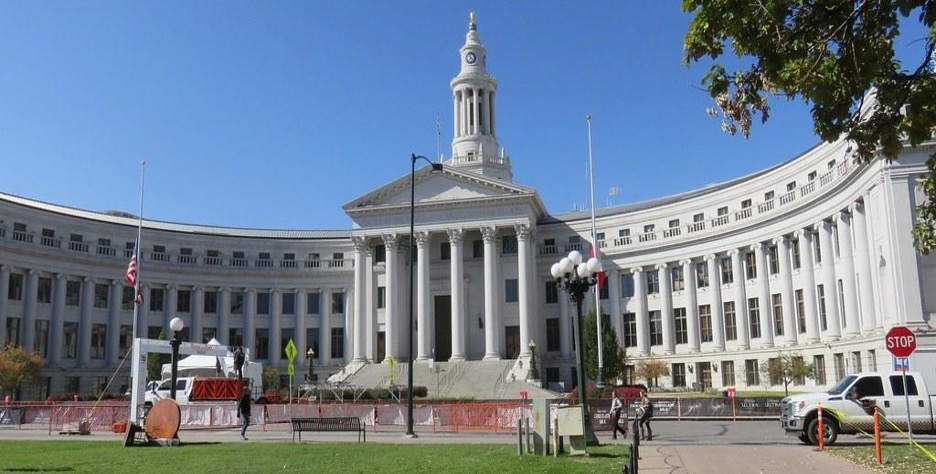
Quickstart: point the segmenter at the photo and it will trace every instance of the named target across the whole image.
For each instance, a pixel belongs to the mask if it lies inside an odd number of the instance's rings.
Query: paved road
[[[654,420],[654,441],[640,444],[640,472],[646,474],[728,474],[812,472],[821,473],[849,473],[864,474],[873,472],[799,442],[795,437],[786,437],[776,421],[670,421]],[[419,443],[517,443],[517,435],[482,433],[435,433],[417,428],[417,439],[404,438],[402,431],[368,431],[367,442],[408,444]],[[52,439],[94,440],[120,442],[120,435],[107,432],[95,432],[88,436],[62,436],[55,432],[50,434],[47,427],[28,427],[21,429],[0,427],[0,440],[15,439],[47,440]],[[236,429],[217,430],[185,430],[180,433],[181,442],[242,442]],[[256,425],[247,432],[251,442],[291,442],[292,436],[287,425],[269,425],[265,431]],[[352,433],[315,433],[302,437],[304,442],[356,442],[356,435]],[[840,437],[840,444],[872,444],[870,440],[849,435]],[[597,435],[602,443],[611,443],[610,433]],[[936,442],[936,436],[918,436],[919,440]]]

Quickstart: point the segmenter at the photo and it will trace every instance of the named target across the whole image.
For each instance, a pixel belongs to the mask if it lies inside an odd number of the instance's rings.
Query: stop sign
[[[912,331],[906,327],[897,326],[888,331],[885,337],[886,347],[893,356],[902,358],[909,357],[917,348],[916,338]]]

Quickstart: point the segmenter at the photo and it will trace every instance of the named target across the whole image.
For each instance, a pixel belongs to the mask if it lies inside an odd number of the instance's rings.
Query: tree
[[[277,367],[271,366],[267,366],[263,371],[261,376],[261,380],[263,385],[263,389],[272,388],[278,389],[280,380],[279,371]]]
[[[656,386],[658,385],[657,380],[659,376],[669,376],[670,374],[669,366],[665,361],[659,360],[653,357],[649,357],[639,361],[636,367],[635,374],[639,377],[648,381],[648,387]]]
[[[42,357],[38,352],[28,353],[22,348],[7,342],[0,353],[0,392],[10,394],[12,398],[16,398],[21,389],[26,385],[37,380],[40,375],[40,370],[42,363]]]
[[[626,363],[626,355],[624,350],[619,344],[614,331],[610,323],[608,314],[602,314],[602,353],[604,382],[623,377]],[[585,375],[592,380],[597,380],[598,368],[597,319],[593,311],[585,317],[583,332],[583,349],[585,360]]]
[[[813,378],[814,370],[813,365],[805,362],[801,354],[779,353],[778,357],[769,359],[761,364],[761,370],[768,375],[772,385],[776,380],[784,384],[785,395],[789,396],[788,387],[794,380],[801,378]]]
[[[723,131],[748,137],[754,120],[759,115],[762,123],[769,119],[769,97],[801,99],[811,104],[815,131],[824,141],[834,141],[844,136],[858,162],[868,162],[879,152],[887,159],[896,159],[906,143],[914,146],[932,138],[936,125],[936,60],[934,53],[936,2],[929,0],[901,0],[804,2],[799,0],[763,0],[755,2],[732,0],[683,0],[682,10],[694,14],[684,41],[685,50],[684,61],[687,65],[709,59],[713,62],[701,82],[717,105],[708,112],[721,116]],[[935,152],[927,161],[929,172],[922,186],[928,202],[917,208],[917,220],[913,233],[916,248],[925,255],[936,248],[936,156]],[[928,33],[916,43],[923,47],[916,62],[907,69],[895,57],[894,41],[902,27],[913,21],[921,23]],[[728,47],[747,69],[730,71],[718,62]],[[872,108],[860,115],[870,90],[874,92]]]
[[[147,357],[147,376],[148,380],[162,380],[162,366],[167,363],[171,363],[171,355],[163,353],[150,353]],[[161,330],[158,336],[158,340],[166,340],[166,336],[165,331]]]

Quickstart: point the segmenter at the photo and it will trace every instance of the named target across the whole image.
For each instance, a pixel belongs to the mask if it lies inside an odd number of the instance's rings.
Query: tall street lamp
[[[591,424],[587,407],[585,390],[583,332],[582,303],[585,295],[598,281],[598,273],[602,270],[600,260],[593,257],[584,262],[581,253],[577,251],[573,251],[551,266],[551,274],[556,280],[557,287],[568,291],[570,299],[576,303],[578,324],[576,350],[578,360],[577,369],[577,375],[578,397],[582,406],[583,428],[587,445],[598,445],[598,441]]]
[[[173,337],[170,342],[170,345],[172,350],[171,373],[171,381],[170,396],[174,401],[176,398],[176,392],[177,376],[179,357],[179,351],[181,343],[179,336],[180,331],[184,328],[184,323],[182,319],[177,316],[170,321],[170,328],[173,333]]]
[[[409,257],[409,304],[408,339],[408,355],[407,394],[407,428],[405,436],[411,438],[416,437],[413,425],[413,370],[414,348],[414,273],[415,251],[415,234],[414,230],[415,216],[415,167],[417,160],[423,160],[430,164],[433,172],[440,172],[443,168],[442,163],[434,163],[425,157],[412,154],[411,159],[411,191],[410,214]]]
[[[314,369],[313,371],[315,353],[314,349],[310,347],[307,352],[307,356],[309,361],[308,372],[307,379],[309,383],[313,383],[314,379]]]

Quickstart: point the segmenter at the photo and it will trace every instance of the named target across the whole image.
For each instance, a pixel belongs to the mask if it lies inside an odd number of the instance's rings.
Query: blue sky
[[[343,229],[352,226],[341,205],[410,171],[410,153],[437,156],[436,116],[441,117],[441,152],[451,156],[452,106],[449,82],[457,73],[470,10],[476,11],[479,35],[488,49],[488,69],[498,80],[498,140],[511,157],[515,182],[536,188],[550,212],[559,213],[587,205],[587,113],[592,115],[596,204],[601,207],[656,198],[739,177],[788,160],[817,143],[805,104],[775,100],[769,124],[756,127],[749,140],[721,133],[718,120],[704,113],[711,103],[698,84],[706,67],[682,65],[682,40],[690,17],[679,10],[679,2],[563,1],[356,1],[351,2],[273,1],[86,1],[2,2],[0,18],[0,192],[90,210],[139,211],[140,159],[147,160],[144,217],[155,220],[252,228]],[[910,37],[897,45],[916,52],[924,46]],[[616,185],[622,192],[611,201],[608,190]]]

